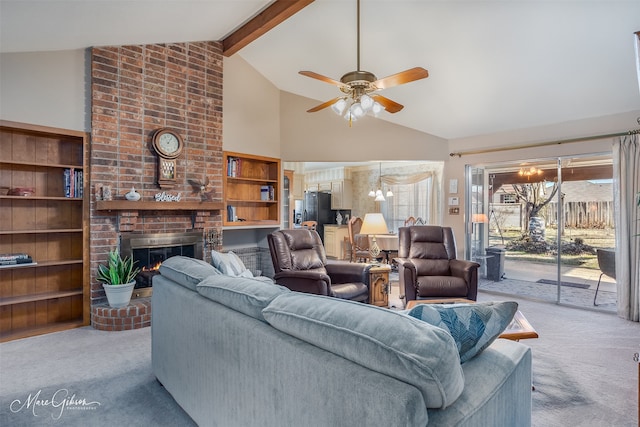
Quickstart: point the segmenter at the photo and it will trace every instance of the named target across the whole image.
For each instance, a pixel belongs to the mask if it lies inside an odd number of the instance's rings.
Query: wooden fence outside
[[[614,213],[612,201],[592,201],[590,202],[564,202],[564,216],[566,228],[614,228]],[[524,204],[508,204],[496,203],[491,205],[492,209],[490,220],[492,227],[498,222],[498,226],[503,229],[513,229],[518,227],[522,230],[526,229],[524,208]],[[557,203],[552,202],[543,209],[542,215],[545,219],[545,224],[548,226],[556,224],[556,220],[558,209]]]
[[[565,227],[570,228],[614,228],[614,209],[612,201],[592,201],[588,202],[564,202],[564,213]],[[558,203],[550,203],[547,207],[547,223],[552,219],[557,217]]]

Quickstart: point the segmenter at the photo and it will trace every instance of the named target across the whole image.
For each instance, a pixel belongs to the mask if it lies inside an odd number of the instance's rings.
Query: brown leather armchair
[[[301,229],[283,229],[272,233],[267,236],[271,256],[275,272],[274,279],[276,283],[295,291],[331,296],[355,301],[368,302],[369,296],[369,273],[370,265],[350,263],[327,263],[325,250],[319,235],[315,230]]]
[[[463,298],[477,300],[477,273],[479,264],[474,262],[456,259],[456,245],[452,229],[448,227],[425,225],[423,226],[399,227],[399,248],[397,261],[399,270],[399,281],[401,292],[404,288],[405,301],[420,299]]]

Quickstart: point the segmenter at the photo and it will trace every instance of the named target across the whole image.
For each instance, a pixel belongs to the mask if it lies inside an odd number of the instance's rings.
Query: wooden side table
[[[369,269],[369,302],[370,304],[382,307],[388,307],[388,298],[390,290],[389,275],[391,268],[389,265],[375,265]]]

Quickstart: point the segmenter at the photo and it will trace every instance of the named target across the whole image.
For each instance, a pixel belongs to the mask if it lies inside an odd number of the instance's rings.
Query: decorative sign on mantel
[[[173,194],[172,194],[165,192],[159,192],[161,193],[156,193],[154,197],[156,202],[179,202],[181,199],[181,193]]]

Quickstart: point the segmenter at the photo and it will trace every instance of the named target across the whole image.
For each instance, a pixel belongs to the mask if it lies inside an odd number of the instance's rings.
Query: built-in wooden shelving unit
[[[277,226],[280,222],[280,159],[274,158],[230,152],[223,152],[223,161],[225,172],[223,178],[224,203],[223,226],[240,226],[244,227],[265,226]]]
[[[75,185],[84,190],[87,175],[87,158],[88,134],[84,132],[5,121],[0,121],[0,187],[13,188],[32,188],[35,192],[27,196],[0,195],[0,254],[26,253],[33,259],[32,263],[0,266],[0,342],[90,324],[88,225],[88,204],[85,198],[86,192],[81,191],[83,197],[66,197],[65,170],[73,170],[78,178]]]

